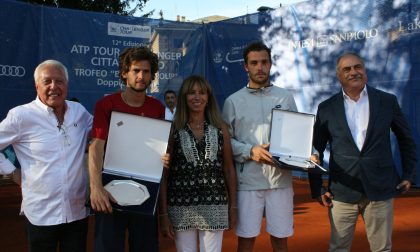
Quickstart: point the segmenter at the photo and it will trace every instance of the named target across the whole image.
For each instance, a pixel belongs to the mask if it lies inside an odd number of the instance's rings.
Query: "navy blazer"
[[[387,200],[394,197],[399,193],[396,187],[402,180],[414,181],[417,160],[415,143],[413,139],[407,122],[394,95],[367,86],[370,115],[364,145],[360,151],[353,139],[346,117],[344,105],[344,100],[342,91],[321,103],[318,108],[314,130],[313,146],[320,152],[320,160],[323,160],[323,154],[328,143],[330,144],[329,174],[328,189],[334,196],[334,200],[350,203],[355,203],[364,195],[371,201]],[[400,178],[394,164],[391,147],[390,134],[390,128],[397,138],[401,156],[403,170]],[[309,175],[312,197],[317,197],[324,193],[321,174],[310,173]]]

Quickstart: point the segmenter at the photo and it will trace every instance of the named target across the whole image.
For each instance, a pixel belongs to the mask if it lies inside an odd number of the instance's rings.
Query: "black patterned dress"
[[[190,229],[211,230],[223,230],[228,228],[228,199],[223,170],[223,131],[205,122],[204,127],[204,138],[198,143],[191,130],[188,126],[174,133],[174,149],[168,184],[168,213],[174,230],[178,231],[182,231]]]

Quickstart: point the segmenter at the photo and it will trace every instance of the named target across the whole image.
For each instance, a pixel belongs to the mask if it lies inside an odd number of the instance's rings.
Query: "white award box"
[[[270,143],[269,152],[273,155],[273,160],[279,167],[296,170],[306,170],[316,168],[325,171],[323,168],[313,163],[310,159],[312,151],[313,128],[315,120],[315,116],[311,114],[295,112],[278,109],[272,109],[272,117],[270,135]]]
[[[162,176],[163,166],[161,159],[162,155],[166,152],[171,125],[171,122],[163,120],[112,111],[104,161],[104,166],[102,178],[105,189],[109,191],[117,201],[113,206],[114,210],[131,212],[140,214],[151,215],[155,214],[159,190],[160,182]]]

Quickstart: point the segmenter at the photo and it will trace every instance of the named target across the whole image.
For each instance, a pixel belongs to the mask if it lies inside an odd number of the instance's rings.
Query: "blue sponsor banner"
[[[108,14],[47,7],[32,5],[14,1],[3,1],[0,11],[0,19],[4,22],[0,23],[0,31],[2,36],[1,51],[2,58],[0,64],[4,73],[0,77],[1,84],[0,91],[11,99],[1,99],[0,114],[3,118],[11,107],[33,100],[36,95],[34,87],[33,72],[36,66],[42,61],[48,59],[55,59],[60,61],[68,68],[69,76],[69,91],[68,98],[77,97],[89,111],[93,111],[96,101],[107,94],[120,91],[124,86],[119,79],[118,56],[126,47],[137,46],[150,46],[160,59],[159,71],[147,93],[163,100],[162,94],[167,89],[173,89],[177,91],[184,77],[193,72],[192,65],[186,64],[184,58],[191,58],[196,56],[187,54],[194,54],[202,41],[200,33],[202,25],[187,23],[178,23],[169,21],[121,16]],[[200,56],[197,61],[197,65],[203,64]]]
[[[305,2],[275,10],[270,13],[272,19],[260,27],[262,39],[272,48],[273,64],[272,71],[274,84],[287,88],[293,91],[299,110],[304,112],[315,113],[319,103],[341,90],[340,85],[336,77],[335,66],[338,56],[345,52],[352,51],[360,54],[365,60],[369,80],[367,85],[395,94],[410,124],[419,150],[420,143],[420,72],[420,7],[419,1],[373,1],[352,0],[343,2],[335,1],[315,1]],[[399,150],[393,135],[393,154],[401,172]],[[417,176],[416,185],[420,185],[420,176]],[[420,164],[418,164],[416,173],[420,174]]]
[[[243,50],[249,42],[261,39],[258,29],[258,24],[247,24],[232,22],[218,22],[207,25],[207,49],[206,54],[207,58],[206,71],[206,77],[213,87],[215,94],[220,106],[222,106],[225,99],[230,95],[246,85],[248,80],[244,67],[243,54]]]
[[[27,4],[5,1],[1,3],[0,14],[0,90],[1,97],[0,102],[0,117],[4,118],[8,110],[13,107],[31,100],[35,97],[35,91],[33,79],[33,70],[38,63],[39,55],[38,45],[40,40],[40,35],[39,30],[40,24],[40,20],[36,18],[39,13],[35,8],[28,8]]]
[[[269,12],[256,13],[208,24],[200,24],[121,16],[109,14],[45,7],[9,0],[3,0],[0,5],[0,94],[0,117],[4,118],[9,108],[32,101],[36,95],[33,78],[33,72],[37,64],[46,59],[57,59],[65,64],[69,71],[69,98],[76,96],[91,113],[97,100],[107,94],[120,91],[124,87],[118,77],[118,56],[126,46],[149,45],[159,56],[159,71],[147,92],[163,101],[163,94],[167,89],[178,90],[184,78],[192,74],[202,75],[209,80],[220,106],[229,95],[246,85],[248,78],[243,66],[243,49],[250,41],[263,40],[272,50],[273,63],[271,77],[274,84],[292,90],[301,112],[315,113],[318,104],[340,90],[340,86],[335,75],[335,62],[338,56],[346,51],[355,51],[365,59],[369,80],[368,85],[396,94],[403,111],[408,119],[418,146],[420,146],[420,24],[419,1],[350,0],[343,2],[323,0],[306,2],[279,8]],[[398,145],[394,141],[394,158],[399,161]],[[417,176],[417,185],[420,185],[420,176]],[[416,171],[420,173],[420,163]]]

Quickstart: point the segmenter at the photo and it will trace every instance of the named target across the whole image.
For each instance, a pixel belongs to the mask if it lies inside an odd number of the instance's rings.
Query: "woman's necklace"
[[[200,123],[194,123],[190,122],[188,123],[188,127],[189,127],[197,142],[201,142],[202,138],[203,140],[204,132],[204,121]]]
[[[189,122],[188,124],[191,129],[195,130],[199,130],[204,129],[204,121],[200,123],[195,123]]]

